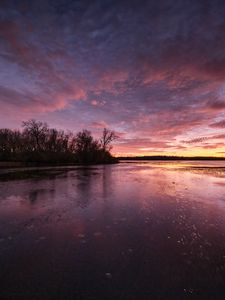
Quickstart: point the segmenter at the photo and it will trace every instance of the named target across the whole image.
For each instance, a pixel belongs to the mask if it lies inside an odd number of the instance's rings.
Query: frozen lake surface
[[[125,162],[114,165],[83,167],[74,167],[31,169],[0,170],[0,299],[63,299],[67,300],[82,299],[123,299],[152,300],[213,299],[225,300],[225,162],[146,162]],[[34,176],[19,176],[20,171],[26,175],[26,171]]]

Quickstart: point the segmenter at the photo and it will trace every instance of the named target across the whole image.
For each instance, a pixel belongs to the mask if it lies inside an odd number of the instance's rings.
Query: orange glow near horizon
[[[221,153],[216,152],[211,150],[205,150],[193,149],[193,148],[186,151],[145,151],[147,152],[139,151],[129,151],[129,147],[126,151],[122,151],[116,150],[116,147],[114,147],[112,153],[114,156],[118,157],[122,156],[123,157],[133,157],[138,156],[142,157],[147,156],[171,156],[190,157],[194,157],[198,156],[203,157],[220,157],[224,158],[225,156],[225,150],[223,154],[221,149]]]

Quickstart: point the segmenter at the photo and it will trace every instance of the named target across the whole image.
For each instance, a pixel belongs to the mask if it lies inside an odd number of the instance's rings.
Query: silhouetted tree
[[[115,133],[107,129],[104,129],[101,139],[99,141],[93,138],[90,131],[84,130],[75,135],[71,132],[67,132],[51,128],[45,123],[32,119],[22,123],[23,131],[6,129],[0,129],[0,160],[5,161],[23,161],[27,162],[58,163],[66,163],[64,162],[73,163],[77,162],[80,163],[109,163],[114,161],[114,160],[110,153],[111,143],[116,137]]]
[[[24,135],[25,133],[28,137],[29,141],[33,146],[33,150],[35,151],[38,151],[43,150],[45,144],[47,132],[48,130],[48,125],[45,123],[39,121],[33,120],[35,119],[30,119],[30,120],[23,122],[22,125],[24,128]]]
[[[100,150],[100,146],[97,140],[93,140],[95,139],[91,136],[91,132],[87,130],[83,130],[76,135],[75,140],[75,151],[77,158],[78,162],[83,163],[89,163],[93,161],[94,161],[94,157],[96,156],[98,151]]]
[[[111,144],[116,138],[118,138],[115,132],[105,128],[103,130],[102,136],[100,140],[100,142],[101,146],[104,151],[110,151],[112,147]]]

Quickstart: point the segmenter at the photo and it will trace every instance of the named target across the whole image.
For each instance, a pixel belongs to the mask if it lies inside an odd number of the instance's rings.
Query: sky
[[[206,155],[225,156],[225,0],[156,0],[152,1],[130,0],[75,1],[69,0],[31,0],[23,1],[1,0],[0,5],[0,128],[21,128],[21,122],[32,118],[48,123],[50,127],[62,128],[77,132],[83,129],[88,129],[98,138],[104,127],[114,130],[119,137],[114,144],[113,153],[118,155]]]

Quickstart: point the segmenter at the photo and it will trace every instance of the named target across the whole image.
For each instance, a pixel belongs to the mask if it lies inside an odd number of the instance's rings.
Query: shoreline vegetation
[[[163,161],[199,161],[207,161],[211,160],[220,161],[225,161],[225,157],[204,156],[186,156],[188,157],[182,156],[141,156],[127,157],[123,157],[121,156],[116,158],[120,161],[122,160],[123,161],[158,161],[162,160]]]
[[[104,128],[100,139],[95,139],[88,130],[82,130],[76,134],[72,132],[50,128],[47,123],[40,122],[32,119],[22,123],[23,130],[13,130],[5,128],[0,129],[0,167],[4,168],[11,167],[36,166],[43,166],[72,165],[109,164],[118,162],[118,159],[112,156],[110,152],[112,148],[112,143],[117,137],[114,131]]]
[[[225,161],[225,157],[194,156],[194,157],[158,155],[159,156],[125,156],[115,157],[111,155],[112,142],[118,138],[114,131],[104,128],[100,139],[95,139],[88,130],[82,130],[76,134],[70,131],[66,131],[49,127],[47,123],[42,122],[31,119],[22,123],[22,130],[15,130],[4,128],[0,129],[0,168],[34,167],[57,166],[89,165],[96,164],[108,164],[117,163],[121,161],[180,161],[185,161],[189,160],[196,161],[205,161],[209,160],[218,161]]]
[[[17,168],[24,168],[53,167],[78,167],[83,165],[87,165],[110,164],[117,163],[126,162],[130,163],[140,161],[225,161],[225,157],[190,157],[168,156],[160,156],[154,157],[156,156],[132,157],[113,157],[112,155],[112,160],[111,160],[107,162],[100,162],[102,161],[89,163],[67,162],[45,162],[11,161],[1,161],[0,159],[0,169]]]

